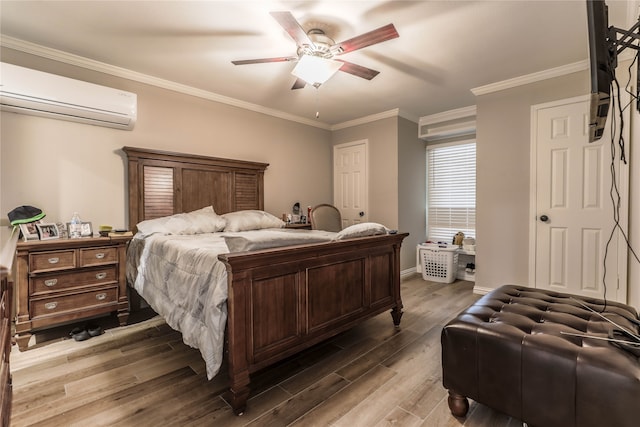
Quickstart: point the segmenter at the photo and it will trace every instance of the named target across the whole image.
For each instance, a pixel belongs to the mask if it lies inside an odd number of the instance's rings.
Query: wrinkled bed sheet
[[[168,235],[154,234],[144,237],[136,235],[130,244],[127,253],[127,280],[152,308],[163,317],[168,325],[182,334],[184,343],[199,349],[206,364],[207,375],[210,380],[218,373],[223,356],[224,335],[227,317],[227,276],[224,264],[217,259],[217,255],[229,252],[224,235],[238,239],[240,234],[243,245],[255,240],[260,248],[292,245],[293,241],[300,244],[330,241],[336,233],[314,232],[308,233],[310,240],[306,242],[299,230],[278,230],[264,229],[237,233],[214,233],[190,235]],[[273,244],[265,244],[267,239],[272,239]],[[297,235],[292,238],[290,231]]]

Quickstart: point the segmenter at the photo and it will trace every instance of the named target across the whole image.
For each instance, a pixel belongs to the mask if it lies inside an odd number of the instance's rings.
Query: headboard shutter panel
[[[174,204],[173,191],[174,187],[173,172],[173,168],[167,167],[143,166],[143,210],[145,219],[151,219],[171,215],[174,213]]]

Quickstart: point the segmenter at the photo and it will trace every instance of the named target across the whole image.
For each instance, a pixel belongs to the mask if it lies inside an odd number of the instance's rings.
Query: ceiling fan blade
[[[309,37],[306,32],[291,13],[287,11],[274,11],[270,13],[286,31],[296,43],[299,47],[308,46],[315,48],[313,41]]]
[[[349,62],[337,59],[333,59],[343,63],[339,71],[345,72],[368,80],[372,79],[380,73],[378,71],[365,67]]]
[[[336,44],[331,47],[332,52],[337,55],[346,53],[395,38],[400,37],[393,23],[387,25]]]
[[[295,56],[289,56],[287,57],[282,57],[266,58],[258,59],[242,60],[238,60],[230,61],[235,65],[241,65],[261,63],[281,62],[296,61],[299,59]]]
[[[306,82],[303,80],[299,78],[297,78],[292,87],[291,90],[294,90],[303,88],[306,86]]]

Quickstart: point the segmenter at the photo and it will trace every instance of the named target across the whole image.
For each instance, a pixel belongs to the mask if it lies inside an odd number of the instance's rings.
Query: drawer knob
[[[52,310],[56,308],[58,304],[57,302],[48,302],[50,303],[45,303],[45,308],[48,310]]]
[[[97,273],[95,277],[99,280],[103,279],[107,277],[107,273],[105,272],[99,272],[101,273]]]
[[[50,280],[45,280],[44,283],[47,287],[52,287],[56,285],[57,283],[57,279],[48,279]]]
[[[56,264],[58,263],[60,259],[57,257],[52,257],[48,259],[48,262],[51,264]]]
[[[96,294],[96,299],[100,301],[105,300],[107,296],[106,293],[98,293],[100,294]]]
[[[103,259],[105,256],[105,254],[103,253],[96,253],[95,256],[97,259]]]

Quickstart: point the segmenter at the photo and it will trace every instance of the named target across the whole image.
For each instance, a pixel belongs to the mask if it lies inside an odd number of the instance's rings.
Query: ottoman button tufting
[[[607,336],[617,338],[615,331],[620,326],[635,336],[640,335],[640,320],[634,307],[616,302],[600,300],[512,285],[505,285],[485,295],[447,324],[442,330],[442,381],[449,394],[448,402],[453,415],[464,416],[468,408],[467,397],[495,409],[530,425],[550,427],[578,426],[583,427],[600,427],[606,425],[621,427],[637,427],[640,419],[640,358],[616,343],[609,342]],[[510,305],[500,313],[495,311],[504,295],[519,295],[510,298]],[[601,316],[594,316],[592,307],[602,308]],[[606,321],[605,317],[615,320],[616,326]],[[473,316],[480,312],[489,316]],[[580,334],[567,331],[587,331]]]

